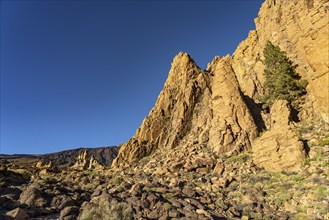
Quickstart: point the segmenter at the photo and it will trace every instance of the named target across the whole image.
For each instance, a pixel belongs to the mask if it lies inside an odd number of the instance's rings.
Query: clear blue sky
[[[154,104],[167,77],[173,57],[180,51],[188,52],[202,69],[216,55],[232,54],[239,43],[247,37],[249,30],[254,29],[254,19],[257,15],[263,0],[223,1],[65,1],[7,1],[1,0],[1,153],[9,154],[18,153],[45,153],[81,147],[95,147],[117,145],[126,141],[132,136]]]

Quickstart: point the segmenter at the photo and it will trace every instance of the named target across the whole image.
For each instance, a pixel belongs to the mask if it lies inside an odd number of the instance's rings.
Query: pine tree
[[[279,47],[274,45],[268,41],[263,51],[265,60],[264,59],[265,68],[264,72],[265,78],[264,89],[265,87],[265,94],[259,99],[264,103],[263,108],[271,107],[275,100],[281,99],[282,100],[287,100],[290,105],[296,109],[298,109],[298,102],[301,96],[303,96],[306,92],[307,80],[301,80],[299,75],[295,72],[296,66],[293,65],[291,60],[286,56],[285,52],[281,51]]]

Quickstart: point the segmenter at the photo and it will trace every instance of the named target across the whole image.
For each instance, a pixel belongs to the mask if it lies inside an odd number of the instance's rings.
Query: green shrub
[[[318,199],[322,200],[327,198],[328,192],[328,190],[326,186],[318,185],[317,185],[313,187],[313,189],[315,193],[315,195],[317,198]]]
[[[299,76],[295,70],[296,66],[293,65],[291,60],[286,56],[285,52],[281,51],[279,47],[274,45],[270,42],[267,42],[263,52],[264,54],[264,60],[265,68],[264,73],[265,77],[265,81],[264,85],[265,89],[265,94],[259,98],[264,103],[263,108],[271,107],[275,100],[287,100],[290,105],[297,109],[298,107],[298,102],[301,96],[305,94],[306,92],[307,81],[301,80]]]
[[[323,138],[325,139],[320,139],[319,141],[319,145],[322,146],[329,145],[329,138]]]
[[[102,199],[101,199],[98,204],[97,204],[92,208],[88,209],[84,209],[78,219],[81,220],[95,220],[93,219],[102,220],[129,220],[133,219],[133,211],[131,207],[126,203],[120,203],[116,201],[109,202],[108,200]]]

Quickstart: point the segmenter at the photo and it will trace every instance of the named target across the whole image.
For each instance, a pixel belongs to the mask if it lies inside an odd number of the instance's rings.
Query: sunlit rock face
[[[273,105],[271,109],[271,123],[269,130],[262,134],[253,144],[254,162],[259,166],[264,168],[269,171],[298,171],[306,157],[306,153],[304,149],[303,143],[299,139],[296,134],[292,129],[291,124],[290,126],[291,112],[287,102],[288,101],[278,100]]]
[[[246,105],[233,70],[231,66],[232,58],[229,56],[223,58],[215,57],[213,61],[209,63],[208,68],[204,71],[200,69],[188,54],[181,52],[174,58],[168,78],[161,92],[155,105],[143,122],[132,139],[122,146],[118,156],[114,162],[114,166],[118,166],[132,162],[150,154],[160,148],[171,148],[199,143],[208,144],[216,152],[220,153],[229,151],[235,148],[242,150],[243,149],[251,149],[250,140],[256,137],[257,133],[257,128],[249,111]]]
[[[234,54],[233,64],[232,65],[242,90],[244,94],[254,99],[263,91],[263,86],[264,79],[263,72],[264,66],[262,62],[263,58],[263,49],[268,40],[281,48],[293,62],[297,67],[297,73],[309,82],[307,89],[308,93],[307,101],[314,112],[316,116],[320,116],[329,124],[329,49],[329,24],[328,20],[329,2],[322,0],[268,0],[263,3],[258,16],[255,20],[256,30],[250,31],[248,38],[241,42]],[[309,117],[311,114],[311,109],[307,109],[308,114],[304,117]]]
[[[311,119],[320,118],[329,123],[329,81],[329,58],[329,39],[328,14],[329,2],[321,0],[268,0],[263,3],[258,16],[255,20],[256,30],[250,31],[249,36],[238,47],[232,57],[228,56],[221,58],[216,56],[209,64],[206,70],[201,70],[188,54],[181,52],[174,59],[166,82],[153,108],[137,130],[134,136],[122,146],[118,155],[114,162],[112,167],[122,167],[151,154],[158,149],[166,148],[185,147],[195,143],[206,144],[218,155],[232,151],[239,151],[253,148],[252,143],[257,137],[260,130],[269,129],[271,113],[266,114],[260,110],[258,97],[264,93],[263,85],[265,80],[263,74],[264,68],[263,61],[263,50],[268,40],[279,46],[297,66],[297,72],[302,78],[308,81],[306,100],[300,112],[300,119]],[[296,164],[303,160],[305,153],[298,143],[298,158]],[[292,139],[292,134],[280,138],[287,139]]]
[[[73,166],[73,168],[78,169],[85,170],[90,169],[88,170],[99,169],[104,169],[104,166],[99,163],[95,158],[94,156],[90,156],[89,158],[88,154],[87,149],[80,154],[78,156],[76,162]]]

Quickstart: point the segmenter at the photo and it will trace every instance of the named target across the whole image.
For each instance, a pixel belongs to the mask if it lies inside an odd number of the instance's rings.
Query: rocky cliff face
[[[118,156],[114,162],[114,166],[121,166],[132,162],[152,153],[157,149],[162,148],[173,148],[179,146],[186,146],[198,143],[208,144],[215,152],[222,153],[234,150],[251,149],[250,141],[257,136],[257,127],[248,108],[245,103],[244,97],[239,88],[238,82],[231,66],[232,58],[229,56],[223,58],[217,57],[209,64],[207,70],[203,71],[199,68],[188,54],[180,52],[174,59],[168,78],[161,93],[154,107],[146,118],[132,139],[127,143],[122,146]]]
[[[253,147],[254,159],[256,165],[263,167],[270,171],[283,171],[281,170],[298,171],[302,165],[300,161],[304,161],[306,154],[304,149],[303,142],[299,140],[296,133],[292,130],[293,126],[291,126],[290,122],[291,116],[291,112],[287,102],[288,101],[278,100],[273,104],[270,125],[270,129],[267,131],[253,143]]]
[[[264,81],[263,72],[264,67],[262,63],[263,56],[262,51],[267,41],[271,41],[285,51],[294,64],[298,65],[297,72],[310,84],[307,86],[309,107],[314,108],[307,110],[309,116],[312,110],[316,115],[320,115],[328,124],[329,120],[329,60],[329,26],[328,18],[329,2],[326,0],[268,0],[263,3],[258,16],[255,20],[256,30],[250,31],[248,38],[241,43],[233,55],[234,57],[232,66],[237,77],[242,90],[247,96],[257,100],[257,96],[262,93],[263,89],[262,85]]]
[[[318,117],[327,118],[326,103],[328,84],[328,58],[327,19],[328,1],[280,0],[266,0],[256,20],[256,30],[250,32],[249,37],[240,44],[233,57],[215,57],[208,65],[207,70],[201,70],[189,55],[181,52],[174,58],[168,78],[155,105],[133,137],[121,147],[117,157],[118,147],[79,149],[44,155],[0,155],[0,219],[95,219],[107,219],[111,216],[116,219],[260,219],[329,219],[328,206],[328,190],[329,125]],[[286,101],[276,100],[268,113],[260,109],[256,98],[262,93],[263,77],[262,51],[267,39],[279,45],[299,67],[298,72],[309,81],[308,93],[299,122],[293,121],[292,112]],[[104,170],[103,166],[110,166],[114,157],[113,169]],[[304,143],[309,145],[307,158]]]
[[[217,57],[208,65],[207,70],[212,76],[211,99],[210,105],[212,109],[211,125],[208,127],[210,136],[209,141],[210,146],[212,146],[216,152],[226,152],[234,149],[238,151],[251,148],[250,141],[254,139],[257,135],[258,131],[256,124],[246,104],[244,96],[240,90],[238,82],[234,72],[231,66],[233,60],[229,55],[221,59]]]
[[[270,115],[263,114],[257,104],[259,95],[263,93],[264,78],[263,73],[264,67],[262,61],[264,47],[267,41],[271,41],[285,51],[291,60],[298,65],[297,72],[310,83],[307,88],[308,94],[303,111],[303,118],[321,117],[329,123],[329,96],[328,85],[329,69],[328,52],[328,1],[318,0],[290,0],[267,0],[262,5],[258,18],[255,19],[256,29],[250,32],[248,38],[239,45],[232,57],[228,56],[222,58],[216,57],[208,65],[207,70],[201,70],[189,55],[181,52],[174,58],[168,78],[162,90],[154,107],[131,139],[121,147],[119,154],[113,163],[113,167],[122,167],[151,154],[158,149],[190,146],[194,144],[206,144],[218,155],[223,153],[251,149],[253,141],[261,130],[265,129],[271,124]],[[292,170],[296,168],[305,157],[305,153],[297,139],[298,144],[292,151],[282,146],[276,163],[280,164],[278,170],[287,168]],[[269,149],[276,149],[274,136],[267,132]],[[263,146],[256,141],[255,155],[264,156]],[[285,134],[279,133],[275,137],[290,139],[293,135],[288,127]],[[289,164],[285,164],[282,154],[289,158],[292,153],[298,155],[292,158]],[[278,113],[275,108],[269,113],[274,115]],[[270,164],[272,160],[266,160]]]
[[[141,158],[150,154],[160,147],[164,148],[167,147],[172,148],[183,142],[186,136],[193,131],[199,134],[205,133],[202,128],[198,129],[196,123],[203,121],[198,127],[202,127],[211,113],[211,107],[202,114],[197,114],[198,109],[206,107],[210,98],[209,83],[209,75],[200,69],[188,54],[184,53],[180,53],[174,58],[168,78],[162,90],[154,107],[149,114],[144,120],[134,136],[125,144],[121,147],[122,149],[114,162],[116,166],[123,164],[128,163]]]

